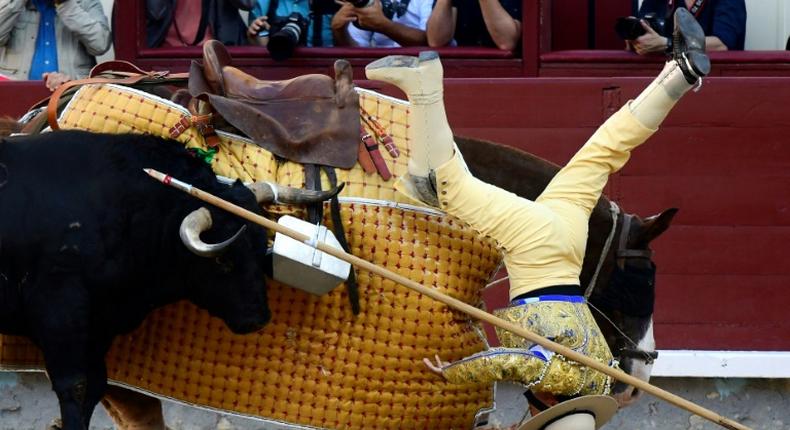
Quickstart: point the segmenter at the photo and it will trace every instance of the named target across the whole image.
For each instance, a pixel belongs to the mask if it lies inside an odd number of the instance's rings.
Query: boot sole
[[[393,55],[374,61],[366,66],[366,70],[371,70],[385,68],[401,68],[405,67],[410,68],[418,68],[421,62],[431,61],[439,58],[437,51],[423,51],[419,53],[419,57],[400,55]]]
[[[694,73],[700,77],[705,76],[709,73],[711,67],[709,58],[705,53],[705,36],[704,32],[694,16],[686,9],[680,8],[675,14],[675,21],[676,31],[682,39],[683,47],[683,51],[676,53],[676,57],[685,53],[685,56]],[[676,61],[682,61],[682,58],[675,58]]]

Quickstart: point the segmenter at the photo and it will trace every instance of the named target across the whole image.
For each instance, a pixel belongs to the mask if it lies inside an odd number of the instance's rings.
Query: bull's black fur
[[[265,230],[249,222],[243,235],[219,258],[201,258],[189,252],[180,240],[178,230],[183,217],[204,204],[189,195],[158,183],[144,173],[143,168],[155,168],[253,211],[261,212],[252,193],[239,182],[230,187],[218,183],[208,165],[194,158],[178,143],[142,135],[106,135],[75,131],[66,131],[26,137],[7,138],[0,142],[0,162],[7,167],[7,183],[0,191],[0,333],[27,335],[43,350],[47,369],[60,402],[64,429],[87,429],[94,408],[106,388],[105,355],[114,336],[135,329],[152,309],[186,298],[224,320],[233,331],[243,333],[260,329],[269,319],[264,280]],[[245,222],[239,218],[209,206],[214,226],[202,235],[205,242],[219,242],[232,236]]]

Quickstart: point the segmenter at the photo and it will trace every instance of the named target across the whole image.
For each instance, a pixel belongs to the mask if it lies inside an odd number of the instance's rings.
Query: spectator
[[[462,46],[481,46],[496,47],[503,50],[513,50],[519,45],[522,35],[521,25],[522,7],[522,0],[437,0],[427,26],[427,35],[429,47],[438,47],[456,44]]]
[[[248,11],[252,9],[255,4],[255,0],[146,0],[147,21],[146,26],[148,47],[172,46],[193,46],[200,45],[208,39],[216,39],[226,45],[242,45],[247,44],[246,32],[247,28],[240,14],[239,9]]]
[[[1,0],[0,5],[0,73],[14,79],[44,80],[48,88],[52,90],[67,80],[86,77],[96,62],[95,56],[105,53],[111,46],[111,36],[108,21],[99,0]]]
[[[287,18],[293,13],[297,13],[308,19],[307,32],[303,40],[305,46],[326,47],[333,47],[333,38],[331,26],[332,15],[340,8],[333,0],[297,0],[281,2],[277,0],[257,0],[256,4],[250,13],[248,30],[247,35],[252,44],[266,46],[269,37],[259,37],[260,31],[269,30],[271,21],[270,17]],[[316,28],[321,30],[316,32]]]
[[[331,24],[336,46],[384,47],[417,46],[426,46],[425,28],[432,9],[433,0],[373,0],[366,6],[356,7],[350,2],[345,2],[334,16]]]
[[[643,21],[643,26],[647,32],[642,36],[627,43],[639,54],[645,54],[653,52],[664,52],[671,49],[671,36],[674,25],[672,18],[674,10],[682,7],[688,9],[696,18],[705,32],[706,51],[744,50],[744,46],[747,14],[744,0],[644,0],[638,15],[643,18],[648,14],[653,14],[660,18],[658,30],[652,28]]]

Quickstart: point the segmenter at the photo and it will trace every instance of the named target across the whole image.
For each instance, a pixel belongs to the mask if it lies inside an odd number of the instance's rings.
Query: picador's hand
[[[438,355],[435,355],[434,357],[436,361],[435,365],[428,357],[423,359],[424,364],[431,370],[437,374],[442,375],[442,369],[450,364],[447,362],[442,362]]]

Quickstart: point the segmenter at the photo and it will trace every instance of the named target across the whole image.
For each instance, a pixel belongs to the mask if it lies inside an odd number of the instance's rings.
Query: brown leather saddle
[[[224,46],[215,39],[204,44],[202,65],[192,61],[189,77],[189,91],[192,96],[208,103],[217,114],[260,146],[281,157],[298,163],[323,165],[346,169],[353,167],[357,163],[360,134],[359,98],[353,86],[351,65],[345,60],[335,61],[335,78],[319,74],[306,75],[283,81],[260,80],[232,66],[232,58]]]

